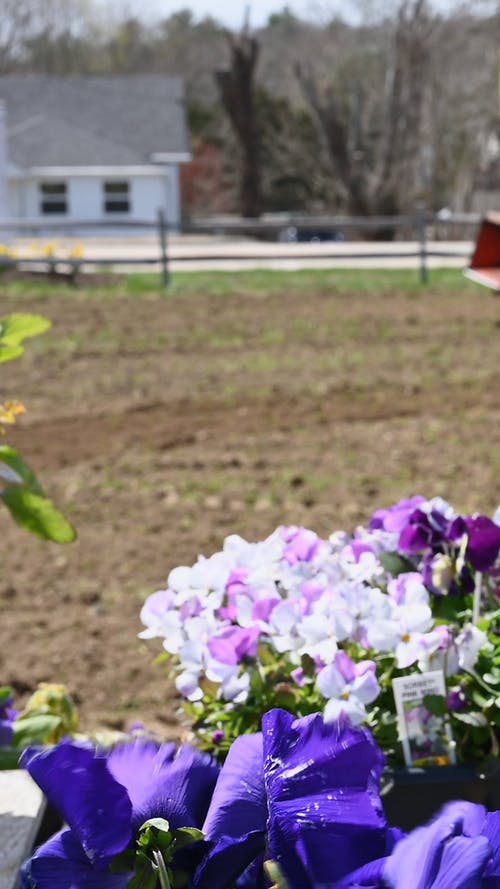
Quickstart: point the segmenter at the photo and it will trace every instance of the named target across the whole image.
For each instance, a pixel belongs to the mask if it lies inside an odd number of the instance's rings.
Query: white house
[[[30,76],[0,76],[0,100],[5,104],[7,143],[7,213],[9,218],[34,220],[129,221],[155,220],[159,209],[163,209],[169,225],[178,226],[181,216],[179,182],[179,165],[190,159],[188,144],[182,83],[179,78],[163,76],[44,77]]]

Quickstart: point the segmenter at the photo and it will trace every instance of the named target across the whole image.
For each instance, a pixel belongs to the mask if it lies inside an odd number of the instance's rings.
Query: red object
[[[475,248],[467,268],[464,273],[467,277],[496,291],[500,291],[500,213],[491,212],[483,219],[476,241]]]

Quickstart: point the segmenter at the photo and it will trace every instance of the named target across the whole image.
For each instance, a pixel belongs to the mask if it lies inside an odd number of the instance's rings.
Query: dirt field
[[[491,512],[500,500],[500,300],[449,271],[445,284],[439,279],[420,292],[401,283],[401,277],[366,273],[367,281],[336,275],[270,278],[269,287],[243,275],[206,288],[202,277],[177,286],[167,299],[153,284],[134,293],[128,287],[97,285],[90,290],[0,283],[1,315],[20,310],[41,312],[52,319],[53,330],[28,345],[25,357],[3,367],[3,396],[22,398],[29,412],[7,440],[21,449],[49,491],[78,528],[78,542],[65,548],[37,541],[4,521],[0,679],[14,687],[22,701],[40,680],[66,681],[80,705],[82,727],[124,727],[139,719],[171,737],[179,732],[176,702],[161,667],[151,665],[160,643],[138,641],[140,605],[147,594],[162,586],[170,568],[218,549],[227,533],[237,532],[253,540],[269,534],[278,523],[303,523],[322,534],[366,520],[373,509],[414,493],[445,496],[460,509]]]

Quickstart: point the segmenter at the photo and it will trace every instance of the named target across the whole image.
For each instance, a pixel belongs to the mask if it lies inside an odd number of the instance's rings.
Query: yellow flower
[[[23,404],[17,401],[8,400],[1,404],[0,402],[0,424],[11,425],[16,423],[16,416],[25,412],[25,408]],[[3,434],[5,430],[3,430],[0,425],[0,434]]]
[[[45,714],[59,717],[59,722],[56,727],[49,731],[44,739],[44,743],[56,743],[63,737],[67,735],[73,735],[78,725],[78,717],[76,708],[66,686],[61,684],[43,682],[39,684],[37,689],[29,699],[24,709],[18,718],[21,722],[24,717],[41,714]]]
[[[56,252],[56,242],[49,242],[43,246],[42,251],[43,256],[49,259],[54,257]]]

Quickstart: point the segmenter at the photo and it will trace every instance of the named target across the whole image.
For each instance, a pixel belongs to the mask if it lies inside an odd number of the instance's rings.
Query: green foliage
[[[13,723],[13,739],[15,747],[22,748],[34,743],[44,743],[48,737],[52,736],[57,730],[60,724],[60,718],[56,715],[39,713],[19,719]]]
[[[0,320],[0,362],[4,362],[16,358],[24,352],[24,348],[22,344],[25,339],[38,335],[46,331],[51,325],[50,321],[42,316],[24,313],[16,313],[5,317]]]
[[[59,543],[72,542],[76,537],[76,532],[70,523],[45,494],[34,473],[15,449],[4,444],[0,449],[0,481],[4,484],[0,491],[0,497],[18,525],[36,536]],[[4,362],[18,357],[24,352],[23,341],[46,331],[50,326],[50,321],[42,316],[25,313],[15,313],[0,319],[0,361]]]
[[[15,449],[7,445],[0,445],[0,461],[8,465],[20,478],[29,491],[39,494],[43,494],[42,489],[34,473]]]
[[[440,695],[429,694],[424,696],[423,701],[424,707],[432,714],[439,717],[447,716],[446,715],[448,711],[446,700]]]
[[[127,889],[156,889],[159,882],[161,889],[184,889],[189,881],[189,874],[181,871],[176,867],[174,872],[171,866],[175,853],[202,840],[203,836],[202,832],[194,828],[185,827],[171,830],[169,822],[161,818],[154,818],[147,821],[140,827],[135,849],[128,849],[116,856],[110,864],[110,872],[115,873],[122,873],[133,870],[133,875],[127,884]]]
[[[411,562],[396,552],[382,552],[379,556],[379,560],[384,568],[392,577],[396,577],[403,573],[414,570]]]
[[[33,744],[44,745],[58,743],[62,738],[74,735],[78,726],[77,711],[66,687],[62,684],[40,683],[38,687],[28,701],[24,710],[15,717],[11,724],[13,735],[11,745],[7,747],[0,747],[0,770],[16,768],[22,749]],[[13,690],[9,687],[0,687],[0,708],[13,699]]]
[[[76,533],[74,528],[64,516],[54,505],[50,499],[31,490],[25,485],[9,484],[0,492],[0,496],[13,518],[19,526],[39,537],[59,543],[66,543],[73,542],[76,538]]]

